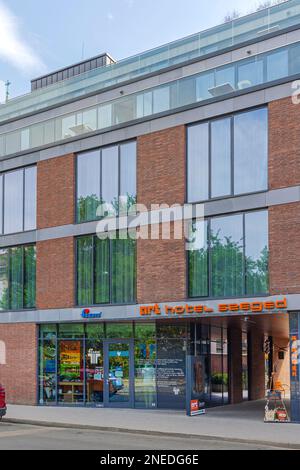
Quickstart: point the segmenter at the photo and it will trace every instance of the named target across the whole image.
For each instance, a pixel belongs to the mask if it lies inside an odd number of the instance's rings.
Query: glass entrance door
[[[118,340],[112,341],[105,341],[104,346],[104,405],[110,407],[133,407],[134,401],[134,358],[133,343],[130,339],[126,341]]]

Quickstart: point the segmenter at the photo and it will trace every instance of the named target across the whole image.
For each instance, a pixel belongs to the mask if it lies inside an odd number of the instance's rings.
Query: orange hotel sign
[[[219,314],[242,313],[273,313],[287,311],[287,298],[278,299],[278,300],[262,302],[247,302],[227,304],[219,304],[215,309],[203,304],[195,305],[189,305],[189,304],[173,306],[165,305],[162,307],[158,304],[143,306],[140,307],[140,316],[150,316],[155,315],[157,316],[166,315],[170,316],[175,315],[197,315],[214,314],[221,313]]]

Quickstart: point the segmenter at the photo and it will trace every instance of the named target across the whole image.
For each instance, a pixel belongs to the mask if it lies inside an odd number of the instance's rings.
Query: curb
[[[71,429],[76,429],[107,432],[133,434],[142,434],[148,436],[156,436],[177,438],[184,439],[198,439],[210,441],[216,441],[236,443],[247,444],[252,444],[278,448],[289,450],[300,450],[300,444],[275,442],[271,441],[263,441],[230,437],[205,435],[166,432],[154,431],[139,429],[131,429],[114,427],[86,425],[67,423],[60,423],[45,421],[41,421],[10,418],[3,418],[2,422],[6,423],[28,425],[52,428]]]

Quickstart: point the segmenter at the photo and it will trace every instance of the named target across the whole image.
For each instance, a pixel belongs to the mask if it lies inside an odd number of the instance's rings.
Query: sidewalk
[[[283,447],[300,448],[300,425],[294,424],[267,424],[263,423],[264,402],[260,401],[227,406],[208,410],[206,416],[187,417],[183,411],[111,409],[105,409],[42,407],[30,407],[13,405],[9,405],[6,421],[53,426],[79,427],[112,431],[137,432],[147,434],[170,434],[174,436],[195,436],[240,442],[248,442],[277,445]]]

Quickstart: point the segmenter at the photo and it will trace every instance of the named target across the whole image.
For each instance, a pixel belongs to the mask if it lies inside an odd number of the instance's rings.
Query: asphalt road
[[[112,450],[204,450],[273,450],[278,448],[230,442],[189,438],[184,439],[159,436],[151,436],[147,435],[97,431],[89,430],[57,428],[51,428],[36,426],[13,424],[2,422],[0,425],[0,450]]]

